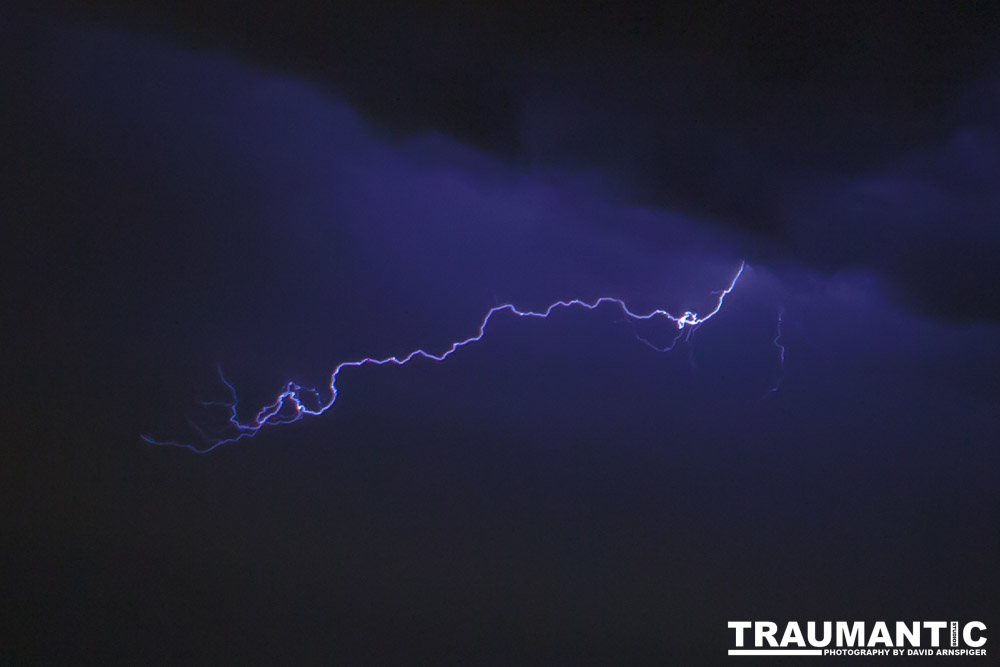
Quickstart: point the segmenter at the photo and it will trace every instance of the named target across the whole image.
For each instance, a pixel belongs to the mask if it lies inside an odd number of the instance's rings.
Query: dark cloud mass
[[[895,3],[747,3],[741,2],[604,4],[591,8],[545,3],[325,3],[302,1],[277,5],[247,4],[234,13],[228,3],[69,4],[85,17],[109,17],[152,32],[171,32],[201,48],[229,50],[258,65],[306,77],[344,97],[383,130],[397,137],[436,130],[522,166],[571,166],[603,171],[625,201],[674,210],[751,233],[757,242],[747,252],[802,261],[823,271],[851,268],[864,256],[864,266],[886,277],[907,303],[929,314],[996,321],[1000,314],[994,291],[983,284],[996,237],[965,218],[971,213],[943,203],[916,216],[863,197],[846,205],[847,192],[830,192],[830,183],[851,183],[901,168],[916,153],[946,152],[955,135],[983,139],[976,151],[990,154],[998,116],[995,96],[973,94],[996,79],[998,15],[994,7],[921,2],[902,9]],[[948,175],[926,173],[910,183],[913,197],[946,196]],[[980,156],[978,165],[977,196],[990,197],[992,171]],[[962,228],[943,249],[928,241],[956,225]],[[858,232],[877,217],[875,233]],[[898,248],[878,249],[889,236]]]

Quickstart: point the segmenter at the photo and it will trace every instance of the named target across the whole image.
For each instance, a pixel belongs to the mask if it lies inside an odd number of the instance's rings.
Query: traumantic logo
[[[953,621],[876,622],[869,627],[863,622],[830,621],[805,623],[805,629],[796,621],[787,622],[780,633],[778,623],[767,621],[731,621],[727,626],[735,632],[735,647],[727,651],[730,656],[748,655],[845,656],[986,656],[986,625],[979,621],[960,622]],[[752,642],[752,649],[746,646]]]

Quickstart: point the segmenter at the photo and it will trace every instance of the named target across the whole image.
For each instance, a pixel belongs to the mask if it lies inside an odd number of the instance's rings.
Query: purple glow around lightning
[[[219,370],[220,378],[230,391],[232,402],[204,402],[206,406],[223,406],[230,410],[229,422],[235,429],[235,435],[214,439],[195,424],[190,425],[210,444],[203,448],[175,441],[159,441],[147,435],[141,436],[143,440],[155,445],[185,448],[200,454],[209,452],[222,445],[255,436],[264,427],[295,422],[306,416],[319,416],[333,406],[338,396],[336,380],[343,369],[368,365],[404,365],[418,357],[441,362],[466,345],[481,340],[491,319],[498,313],[507,311],[519,317],[547,318],[556,308],[582,307],[590,311],[605,303],[616,304],[630,321],[664,318],[673,322],[679,331],[667,347],[659,347],[638,336],[640,341],[661,352],[670,351],[682,337],[688,341],[695,330],[716,315],[722,308],[725,298],[735,287],[747,266],[744,260],[726,288],[714,292],[718,297],[714,308],[702,317],[689,310],[679,317],[659,308],[645,314],[632,312],[623,300],[611,297],[602,297],[590,303],[577,299],[555,302],[541,312],[521,311],[511,304],[498,305],[487,312],[474,336],[455,342],[440,355],[418,349],[402,357],[394,356],[383,359],[366,358],[355,361],[342,362],[334,368],[329,382],[330,400],[324,403],[316,389],[304,387],[290,381],[271,403],[261,408],[250,421],[240,421],[237,414],[238,397],[235,388]],[[779,314],[779,331],[774,343],[780,348],[782,365],[784,361],[784,347],[779,344],[781,316]],[[307,395],[316,401],[318,407],[310,408],[301,401]]]

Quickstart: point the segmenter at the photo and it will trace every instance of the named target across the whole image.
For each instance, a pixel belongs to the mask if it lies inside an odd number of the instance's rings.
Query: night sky
[[[0,478],[0,664],[707,665],[755,660],[727,657],[733,620],[981,620],[994,661],[1000,620],[1000,12],[986,4],[713,2],[681,6],[556,3],[182,3],[156,1],[136,6],[112,2],[13,3],[0,10],[0,243],[3,452]],[[669,353],[652,350],[677,335],[669,322],[631,324],[614,306],[558,311],[546,320],[496,314],[483,339],[444,361],[343,370],[331,410],[201,454],[146,443],[141,436],[208,446],[203,437],[226,437],[228,395],[217,368],[235,385],[245,421],[291,382],[324,388],[338,362],[444,349],[474,334],[487,310],[503,302],[539,311],[558,299],[619,297],[639,311],[708,312],[745,259],[748,266],[719,313]]]

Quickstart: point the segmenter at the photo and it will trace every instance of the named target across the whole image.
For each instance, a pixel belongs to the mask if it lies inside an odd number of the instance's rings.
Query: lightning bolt
[[[228,402],[202,402],[203,406],[219,406],[227,408],[230,414],[227,428],[233,429],[232,435],[213,437],[195,424],[191,424],[207,443],[207,447],[200,448],[194,445],[175,441],[159,441],[145,434],[140,437],[148,443],[160,446],[181,447],[200,454],[207,453],[223,445],[256,436],[264,427],[295,422],[307,416],[319,416],[331,408],[338,398],[337,380],[343,370],[354,367],[391,365],[402,366],[419,357],[438,362],[442,362],[460,349],[483,338],[488,325],[496,314],[507,312],[518,317],[547,318],[555,309],[577,307],[593,310],[604,304],[616,304],[631,322],[661,318],[672,321],[679,332],[667,347],[659,347],[638,336],[639,340],[659,351],[670,351],[682,337],[686,340],[703,324],[712,318],[722,309],[725,298],[732,292],[747,266],[744,260],[726,288],[713,292],[717,297],[715,307],[703,316],[688,310],[678,317],[660,308],[644,314],[633,312],[622,299],[602,296],[592,303],[577,299],[555,302],[542,311],[523,311],[510,304],[497,305],[487,312],[475,335],[452,343],[443,353],[435,354],[419,348],[404,356],[394,356],[382,359],[369,358],[341,363],[334,368],[329,381],[330,398],[325,403],[316,388],[304,387],[294,382],[287,383],[273,402],[260,408],[254,417],[247,421],[240,421],[237,412],[239,401],[235,387],[219,369],[219,377],[229,390],[232,400]],[[784,357],[784,348],[777,343],[780,338],[780,319],[779,315],[779,333],[774,343],[781,349],[782,364]],[[309,407],[304,401],[314,402],[319,407]]]

